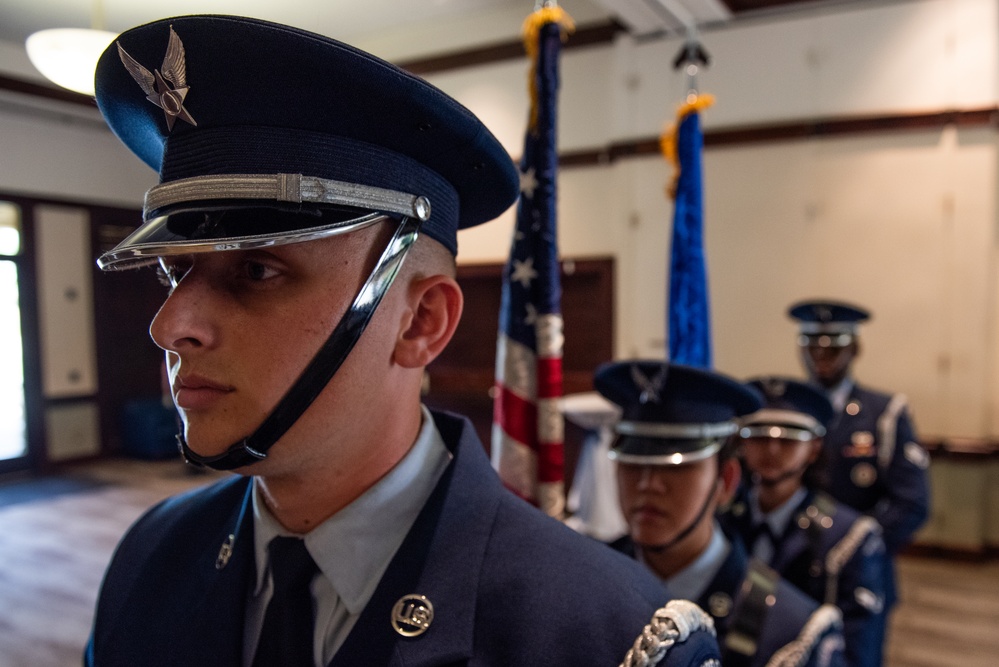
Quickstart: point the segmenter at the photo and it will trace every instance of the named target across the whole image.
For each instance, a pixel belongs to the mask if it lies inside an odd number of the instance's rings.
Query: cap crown
[[[138,156],[159,173],[163,183],[200,176],[227,174],[299,174],[403,192],[428,198],[433,211],[423,230],[455,252],[456,230],[490,220],[504,211],[518,196],[518,177],[509,155],[483,124],[463,106],[423,80],[369,54],[335,40],[295,28],[247,18],[223,16],[186,16],[152,22],[125,32],[101,57],[96,74],[96,101],[112,130]]]
[[[801,331],[806,334],[831,333],[853,333],[859,324],[869,319],[870,315],[869,311],[858,306],[843,302],[827,300],[810,300],[796,303],[789,307],[788,316],[798,321]]]
[[[827,427],[833,416],[833,408],[825,393],[816,387],[795,379],[778,376],[763,376],[748,380],[747,385],[758,391],[763,398],[763,408],[766,412],[757,418],[750,416],[746,421],[753,424],[772,423],[778,426],[780,412],[788,412],[806,415],[823,427]]]

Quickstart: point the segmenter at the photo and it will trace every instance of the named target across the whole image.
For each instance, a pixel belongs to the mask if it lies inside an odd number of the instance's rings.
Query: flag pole
[[[557,148],[557,105],[559,81],[558,61],[561,44],[574,26],[570,17],[554,0],[540,0],[523,24],[525,48],[530,60],[529,84],[530,110],[520,166],[521,195],[509,258],[503,276],[497,347],[493,426],[491,442],[492,461],[506,487],[551,515],[560,518],[564,512],[564,423],[558,401],[562,394],[563,325],[561,311],[561,273],[557,243],[556,194],[558,165]]]
[[[703,136],[700,124],[700,113],[714,102],[713,96],[700,93],[697,79],[700,69],[708,64],[710,59],[697,37],[696,25],[688,25],[687,37],[673,62],[674,69],[683,68],[686,86],[684,101],[678,109],[675,123],[668,127],[661,138],[661,149],[666,158],[674,167],[674,175],[666,190],[673,201],[673,226],[671,238],[667,311],[667,356],[672,362],[708,368],[712,368],[712,349],[706,263],[703,238],[704,216],[701,155],[703,148]]]

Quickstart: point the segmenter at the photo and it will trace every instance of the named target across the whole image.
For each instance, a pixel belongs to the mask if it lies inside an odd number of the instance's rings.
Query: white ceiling
[[[432,24],[454,24],[464,19],[473,20],[476,16],[506,14],[525,17],[534,7],[534,0],[117,0],[0,0],[0,41],[21,42],[35,30],[58,27],[98,27],[117,32],[158,18],[195,13],[235,14],[272,20],[308,29],[349,42],[361,40],[376,34]],[[707,21],[727,18],[729,13],[721,0],[562,0],[561,5],[580,22],[615,17],[635,32],[677,27],[683,20]],[[513,22],[508,32],[514,36],[519,32],[519,22]]]
[[[116,32],[164,17],[198,13],[234,14],[276,21],[324,34],[353,44],[389,60],[402,61],[437,55],[492,43],[519,39],[522,21],[534,8],[534,0],[0,0],[0,70],[40,77],[23,54],[24,39],[35,30],[60,27],[99,27]],[[637,35],[661,31],[681,32],[683,22],[718,23],[732,17],[723,0],[560,0],[560,4],[581,26],[592,25],[615,19]],[[817,4],[849,1],[841,0],[783,0],[796,3]]]
[[[0,41],[21,42],[31,33],[44,28],[63,27],[100,27],[117,32],[146,22],[164,17],[198,13],[233,14],[268,19],[308,29],[346,41],[353,41],[378,32],[434,22],[446,22],[479,14],[518,9],[525,17],[533,8],[535,0],[191,0],[0,0]],[[563,5],[584,4],[590,14],[592,0],[568,0]],[[514,25],[512,32],[516,33],[520,25]],[[103,21],[93,15],[103,14]]]

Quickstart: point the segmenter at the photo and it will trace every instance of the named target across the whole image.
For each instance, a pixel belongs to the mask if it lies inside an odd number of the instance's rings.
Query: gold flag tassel
[[[547,0],[526,18],[522,28],[525,50],[531,61],[529,74],[530,113],[529,129],[533,132],[537,127],[538,106],[537,75],[539,36],[541,29],[549,23],[558,23],[561,27],[561,37],[563,44],[569,35],[575,30],[574,22],[567,12],[551,0]]]
[[[678,107],[676,120],[665,128],[660,138],[660,150],[666,160],[673,165],[674,169],[673,177],[667,186],[666,191],[671,200],[675,200],[677,184],[680,176],[681,167],[677,149],[677,137],[680,125],[687,116],[692,113],[698,113],[711,106],[715,101],[715,96],[708,94],[691,93],[684,102]]]

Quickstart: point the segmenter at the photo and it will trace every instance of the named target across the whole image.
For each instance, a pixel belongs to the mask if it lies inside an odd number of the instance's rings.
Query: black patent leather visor
[[[97,259],[102,270],[123,270],[151,264],[162,256],[247,249],[308,241],[354,231],[387,217],[412,217],[426,223],[431,213],[430,202],[426,197],[368,186],[294,174],[230,174],[198,176],[160,184],[147,191],[144,209],[144,224],[112,250]]]
[[[289,210],[278,205],[262,206],[260,202],[232,202],[223,207],[176,211],[151,220],[140,227],[112,250],[98,257],[98,266],[104,270],[126,270],[155,263],[160,256],[249,249],[303,242],[351,232],[385,219],[382,213],[343,207],[299,207]]]

